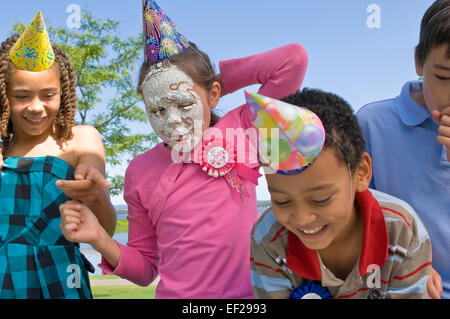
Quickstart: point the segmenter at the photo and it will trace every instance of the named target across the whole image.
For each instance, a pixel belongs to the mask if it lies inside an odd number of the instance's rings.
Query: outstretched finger
[[[66,193],[67,192],[89,190],[92,185],[93,181],[89,180],[57,180],[55,183],[56,186]]]

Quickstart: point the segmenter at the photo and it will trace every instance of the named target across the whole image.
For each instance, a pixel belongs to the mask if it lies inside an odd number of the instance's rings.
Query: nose
[[[40,97],[37,97],[33,98],[27,108],[28,110],[29,111],[33,113],[39,113],[43,111],[44,109],[44,103],[38,98]]]
[[[309,209],[305,207],[301,208],[296,208],[295,212],[292,215],[292,222],[293,220],[295,226],[302,228],[309,225],[313,224],[316,221],[317,217],[315,213]]]
[[[166,120],[167,124],[168,124],[174,127],[175,126],[177,126],[182,123],[182,119],[180,114],[178,110],[174,108],[168,108],[167,111],[167,115]]]

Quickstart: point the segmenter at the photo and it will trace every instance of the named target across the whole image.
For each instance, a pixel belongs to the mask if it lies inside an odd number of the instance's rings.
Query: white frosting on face
[[[166,143],[176,150],[184,152],[190,152],[200,142],[202,137],[203,115],[203,107],[200,97],[194,90],[194,83],[192,79],[175,65],[172,65],[157,72],[150,71],[141,86],[143,96],[147,114],[152,127],[156,134]]]

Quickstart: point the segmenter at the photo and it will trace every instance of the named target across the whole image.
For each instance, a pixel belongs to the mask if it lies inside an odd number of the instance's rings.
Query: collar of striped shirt
[[[380,206],[369,190],[355,194],[363,216],[364,223],[363,242],[361,254],[359,261],[359,271],[361,276],[365,275],[370,269],[369,265],[375,264],[381,267],[385,264],[388,254],[389,243],[387,230],[383,214]],[[288,238],[287,261],[288,268],[292,270],[300,276],[314,280],[322,280],[319,258],[315,250],[311,250],[304,245],[298,237],[289,232]]]

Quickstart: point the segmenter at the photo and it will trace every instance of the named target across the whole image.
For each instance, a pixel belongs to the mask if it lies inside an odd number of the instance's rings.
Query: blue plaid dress
[[[66,240],[62,234],[60,227],[60,218],[59,205],[70,199],[55,185],[55,180],[62,179],[66,180],[74,179],[74,170],[68,163],[61,159],[51,156],[46,157],[26,158],[9,157],[4,160],[4,165],[0,175],[0,298],[15,298],[19,299],[32,298],[68,298],[72,299],[87,298],[92,298],[87,269],[91,271],[93,267],[80,251],[79,245]]]

